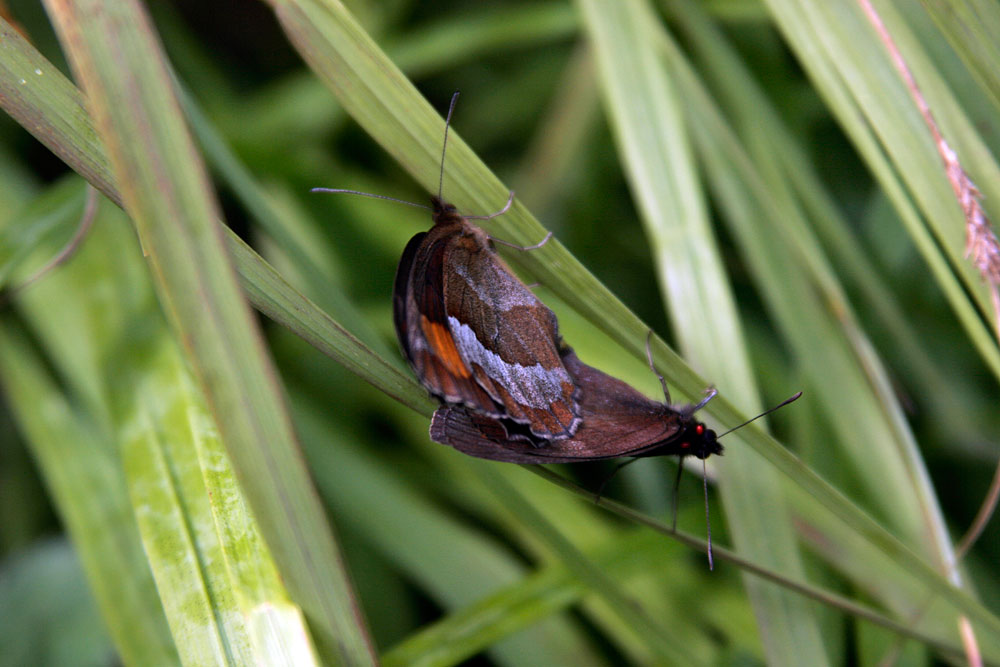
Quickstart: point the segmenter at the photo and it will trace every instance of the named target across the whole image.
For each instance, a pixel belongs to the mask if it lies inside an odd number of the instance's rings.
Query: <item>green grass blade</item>
[[[122,659],[127,664],[179,664],[178,659],[131,514],[131,508],[121,467],[111,442],[102,439],[99,429],[83,420],[60,392],[23,335],[4,322],[0,327],[0,374],[6,396],[32,449],[75,545],[99,607]]]
[[[305,396],[296,399],[296,423],[303,434],[304,445],[319,474],[317,484],[336,515],[374,545],[432,598],[445,608],[462,608],[501,587],[511,585],[525,575],[526,567],[507,547],[477,527],[469,527],[422,495],[410,484],[393,477],[399,464],[365,452],[351,441],[349,434],[340,432],[337,450],[327,446],[336,429],[323,421],[327,409],[312,405]],[[493,646],[489,652],[493,659],[505,665],[532,664],[561,664],[600,665],[587,640],[569,619],[551,618]]]
[[[325,659],[354,664],[371,664],[372,650],[332,532],[311,483],[296,442],[275,373],[227,258],[219,213],[172,91],[171,81],[147,19],[137,4],[88,2],[73,6],[55,1],[47,4],[70,60],[87,93],[89,107],[108,153],[124,202],[152,264],[161,301],[197,375],[263,533],[294,600],[303,608]]]
[[[886,192],[973,343],[994,374],[1000,379],[1000,349],[980,315],[991,313],[990,298],[978,274],[964,256],[964,220],[924,121],[920,118],[884,48],[858,6],[852,5],[842,12],[831,12],[828,6],[784,0],[769,0],[768,4],[782,32]],[[942,96],[929,99],[941,121],[951,120],[944,128],[962,157],[970,162],[970,173],[987,195],[1000,193],[997,169],[950,97]],[[941,90],[938,76],[928,67],[923,67],[925,59],[896,13],[880,5],[884,20],[898,39],[920,82],[932,92]]]
[[[0,106],[29,130],[53,152],[113,201],[120,205],[122,201],[108,162],[88,115],[82,111],[82,94],[57,70],[0,17],[0,38],[9,57],[0,61]],[[290,328],[369,382],[415,409],[431,410],[429,399],[412,377],[399,371],[398,365],[374,354],[348,331],[300,293],[230,230],[225,229],[226,240],[239,278],[254,306],[270,317]],[[36,87],[21,86],[18,82],[36,69],[43,71]]]
[[[922,4],[941,29],[951,46],[967,65],[969,69],[992,99],[995,109],[1000,109],[1000,78],[994,64],[1000,61],[1000,51],[995,36],[1000,33],[1000,8],[987,0],[922,0]]]
[[[860,291],[860,301],[855,308],[872,316],[912,371],[917,385],[936,388],[951,387],[949,394],[957,388],[955,378],[926,349],[886,283],[886,279],[867,256],[844,214],[838,208],[835,197],[825,186],[801,143],[797,140],[739,55],[700,6],[688,0],[666,0],[665,4],[670,20],[679,24],[679,30],[693,51],[692,58],[732,123],[766,188],[781,205],[796,211],[802,210],[846,285]],[[940,423],[949,424],[957,436],[969,427],[964,436],[973,437],[974,412],[963,403],[948,401],[930,401],[926,408],[937,412]],[[839,291],[834,271],[825,265],[822,251],[816,252],[816,243],[811,241],[809,268],[817,273],[816,279],[834,294]]]
[[[649,651],[654,662],[692,664],[710,664],[705,644],[694,642],[679,629],[655,621],[639,602],[620,589],[616,582],[586,556],[508,482],[490,466],[479,466],[480,478],[507,510],[517,515],[518,521],[538,538],[580,581],[584,583],[604,601],[623,624],[631,630]]]
[[[317,663],[302,614],[290,601],[242,495],[214,425],[172,339],[163,325],[159,337],[130,352],[135,364],[115,386],[130,388],[126,395],[120,395],[123,460],[146,551],[184,664],[195,664],[211,657],[219,663],[308,665]]]
[[[740,397],[740,407],[749,414],[761,411],[734,301],[710,225],[685,124],[682,92],[671,80],[660,59],[658,17],[642,2],[605,3],[585,1],[579,3],[595,48],[604,89],[604,96],[635,198],[641,210],[675,333],[686,356],[727,394]],[[722,493],[729,527],[738,548],[757,561],[796,578],[804,575],[777,473],[755,453],[742,447],[730,447],[720,468]],[[809,605],[798,597],[749,577],[744,578],[765,639],[769,661],[776,664],[824,664],[827,659]]]
[[[137,520],[142,541],[134,550],[142,555],[140,574],[147,579],[152,568],[160,596],[148,601],[152,610],[164,609],[183,663],[191,663],[213,655],[221,662],[233,656],[243,662],[309,663],[308,633],[297,609],[290,602],[245,505],[211,419],[165,326],[127,219],[116,209],[105,203],[81,247],[69,261],[18,297],[17,304],[66,384],[76,390],[80,411],[101,425],[109,456],[132,502],[124,521],[103,530],[122,542],[134,538]],[[105,615],[125,653],[129,641],[147,642],[143,625],[114,614]],[[73,182],[47,192],[43,205],[60,210],[68,192],[80,199],[79,183]],[[126,571],[93,580],[96,588],[130,585]],[[284,644],[275,647],[275,632],[262,632],[267,624],[283,624]],[[70,515],[78,502],[86,507],[98,501],[58,497]],[[57,243],[40,246],[37,255],[51,255]],[[80,537],[85,550],[99,532]],[[73,222],[77,210],[62,216]]]
[[[418,180],[431,190],[436,190],[439,149],[431,136],[441,137],[443,122],[339,4],[305,1],[274,3],[279,17],[292,40],[352,116]],[[751,425],[741,431],[740,439],[767,459],[774,467],[879,550],[891,556],[898,565],[941,596],[980,619],[993,633],[1000,629],[1000,620],[972,602],[965,594],[952,588],[938,573],[875,520],[763,432]],[[601,329],[637,355],[642,355],[647,328],[604,288],[554,240],[538,251],[510,255],[511,259]],[[445,195],[457,202],[461,210],[492,210],[503,197],[504,190],[453,132],[449,145]],[[657,340],[652,348],[660,369],[687,396],[697,396],[708,384]],[[516,202],[504,218],[504,235],[521,244],[543,237],[542,227]],[[705,410],[723,424],[738,425],[746,418],[720,394]]]
[[[284,218],[280,209],[265,195],[262,187],[231,149],[189,94],[183,93],[182,98],[186,115],[210,166],[220,174],[261,228],[275,240],[305,278],[309,293],[318,297],[322,308],[380,357],[394,361],[399,357],[372,328],[340,289],[330,289],[335,278],[322,269],[301,241],[292,234],[289,221]]]

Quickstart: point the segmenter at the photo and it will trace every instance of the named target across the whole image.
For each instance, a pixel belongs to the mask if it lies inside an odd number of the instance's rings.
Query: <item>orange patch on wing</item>
[[[430,348],[451,375],[461,378],[470,378],[470,373],[459,353],[449,330],[440,323],[430,321],[425,317],[421,316],[421,328],[426,338]]]

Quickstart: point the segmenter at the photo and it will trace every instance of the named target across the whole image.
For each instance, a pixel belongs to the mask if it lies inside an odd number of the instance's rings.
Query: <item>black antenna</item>
[[[438,199],[441,199],[443,194],[443,181],[445,157],[451,118],[460,93],[456,90],[451,99],[448,112],[446,118],[444,136],[441,155],[439,179]]]
[[[434,211],[433,207],[389,196],[348,189],[316,187],[310,190],[314,193],[338,193],[351,194],[390,201],[426,210]],[[437,194],[437,200],[442,202],[445,159],[451,120],[460,92],[456,91],[452,96],[446,118],[439,171],[439,186]],[[514,192],[510,191],[508,200],[502,209],[489,215],[473,216],[463,216],[467,219],[478,220],[489,220],[504,214],[511,208],[514,198]],[[539,243],[529,246],[522,246],[490,237],[492,240],[524,251],[537,249],[545,245],[552,236],[551,230]]]
[[[438,200],[443,199],[443,181],[445,170],[445,160],[451,120],[461,91],[455,91],[451,99],[445,122],[445,128],[442,146],[439,177],[439,187],[437,195]],[[502,209],[489,215],[463,216],[469,220],[490,220],[504,214],[511,208],[515,193],[510,191],[508,200]],[[522,246],[490,237],[492,240],[511,247],[522,250],[532,250],[542,247],[551,238],[552,234],[550,231],[542,241],[531,246]]]
[[[317,187],[310,190],[314,193],[344,193],[391,201],[426,210],[433,210],[431,207],[421,204],[389,196],[348,189],[341,189]],[[446,120],[445,130],[441,156],[439,179],[438,199],[442,197],[443,188],[444,162],[451,117],[459,95],[457,90],[451,100]],[[513,191],[509,201],[501,212],[483,218],[488,219],[506,212],[510,207],[513,197]]]
[[[391,201],[427,210],[432,210],[431,207],[401,199],[383,195],[348,189],[337,189],[331,188],[317,187],[309,190],[314,193],[342,193],[358,195],[373,198]]]
[[[730,433],[747,425],[752,422],[789,404],[801,397],[802,393],[801,390],[795,394],[774,407],[768,409],[763,412],[739,425],[728,430],[717,437],[720,438]]]

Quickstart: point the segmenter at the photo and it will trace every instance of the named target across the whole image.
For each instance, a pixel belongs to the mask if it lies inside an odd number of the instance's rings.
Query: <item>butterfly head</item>
[[[702,423],[692,419],[684,428],[677,440],[681,455],[690,455],[700,459],[705,459],[712,455],[723,455],[724,447],[718,441],[715,431],[708,428]]]
[[[461,224],[462,220],[462,216],[457,212],[457,208],[452,204],[445,201],[439,197],[435,196],[431,198],[431,205],[432,215],[435,225],[457,224]]]
[[[437,196],[431,196],[431,208],[434,216],[445,215],[458,212],[457,211],[456,207]]]

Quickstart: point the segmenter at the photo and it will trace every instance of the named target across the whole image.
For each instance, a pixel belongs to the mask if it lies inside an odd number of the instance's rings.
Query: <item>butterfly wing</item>
[[[540,447],[527,441],[509,437],[504,421],[471,412],[464,408],[455,406],[442,406],[433,415],[430,430],[431,439],[477,458],[516,463],[533,464],[581,462],[621,457],[646,455],[676,434],[676,429],[662,420],[644,417],[640,420],[600,419],[592,422],[586,415],[576,435],[565,439],[549,441]]]
[[[503,408],[503,418],[526,425],[534,436],[545,439],[563,439],[575,434],[580,422],[576,386],[559,353],[559,333],[555,316],[511,271],[479,234],[460,235],[448,248],[446,258],[448,269],[443,275],[445,308],[452,337],[459,353],[478,384]]]
[[[444,304],[442,280],[444,255],[450,238],[433,232],[416,234],[406,246],[397,269],[393,295],[395,329],[404,354],[422,383],[431,393],[446,403],[463,404],[487,414],[499,417],[504,413],[494,400],[476,381],[460,355],[451,336]]]
[[[430,432],[432,440],[451,446],[464,453],[481,458],[518,463],[542,463],[575,462],[630,456],[648,455],[672,441],[682,431],[680,414],[663,404],[651,400],[625,383],[581,362],[571,350],[564,353],[565,365],[581,389],[580,402],[583,420],[576,434],[570,438],[550,441],[538,445],[512,435],[512,429],[505,421],[471,413],[461,408],[444,406],[436,411],[432,420]]]

